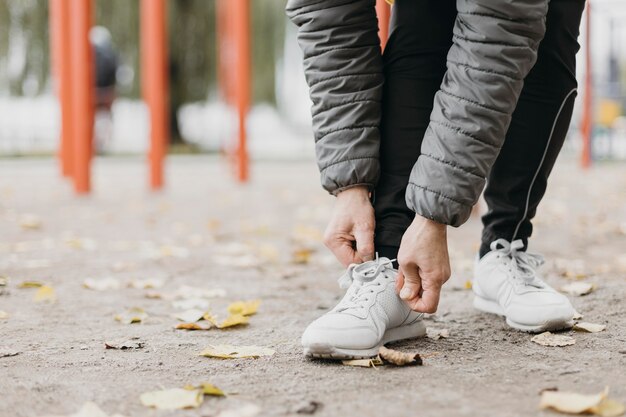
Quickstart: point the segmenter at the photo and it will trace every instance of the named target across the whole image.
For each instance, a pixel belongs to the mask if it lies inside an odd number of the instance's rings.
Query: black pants
[[[532,219],[545,192],[548,178],[565,139],[571,118],[576,93],[575,56],[580,47],[577,40],[585,0],[551,0],[546,22],[546,34],[540,45],[536,64],[527,76],[502,149],[491,171],[484,194],[490,211],[483,217],[481,255],[487,252],[491,242],[499,238],[511,240],[523,239],[526,244],[532,232]],[[396,0],[393,8],[390,35],[384,54],[385,78],[381,132],[382,136],[380,153],[381,177],[373,198],[376,216],[376,246],[380,256],[395,257],[403,234],[415,215],[405,204],[405,194],[410,172],[420,153],[423,136],[428,125],[434,98],[446,70],[446,57],[452,42],[452,31],[456,15],[455,0]]]

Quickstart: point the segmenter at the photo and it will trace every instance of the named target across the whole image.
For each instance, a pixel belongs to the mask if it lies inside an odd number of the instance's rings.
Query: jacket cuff
[[[324,168],[320,167],[322,187],[332,195],[336,195],[340,192],[346,189],[358,186],[366,186],[372,191],[377,184],[380,169],[378,157],[370,156],[372,157],[362,157],[334,163]]]

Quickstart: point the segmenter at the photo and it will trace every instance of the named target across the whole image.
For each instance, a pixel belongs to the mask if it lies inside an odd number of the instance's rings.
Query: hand
[[[324,236],[324,243],[345,267],[352,263],[360,263],[374,259],[374,233],[375,223],[374,210],[370,201],[368,189],[361,186],[347,189],[338,194],[332,216]]]
[[[449,279],[451,273],[448,253],[446,225],[416,215],[412,223],[403,235],[398,255],[399,270],[396,288],[401,298],[415,311],[426,313],[435,313],[439,302],[441,286]]]

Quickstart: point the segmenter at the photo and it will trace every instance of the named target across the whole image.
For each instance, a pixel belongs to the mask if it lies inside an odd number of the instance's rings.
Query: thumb
[[[418,272],[417,266],[412,267],[404,267],[402,271],[404,278],[404,284],[401,289],[399,294],[400,298],[406,301],[412,300],[416,298],[420,295],[422,287],[421,284],[421,278]]]
[[[357,252],[360,258],[364,261],[374,260],[374,254],[375,250],[374,245],[374,235],[373,231],[369,230],[357,230],[353,233],[356,241],[356,246]]]

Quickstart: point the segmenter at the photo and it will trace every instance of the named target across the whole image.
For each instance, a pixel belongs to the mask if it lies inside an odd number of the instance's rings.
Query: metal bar
[[[234,16],[233,23],[233,31],[236,48],[236,103],[238,114],[238,135],[236,155],[236,171],[237,179],[241,182],[246,182],[249,177],[249,162],[246,143],[247,138],[246,125],[246,121],[248,110],[250,105],[251,77],[250,69],[251,65],[250,48],[250,4],[249,0],[229,0],[228,4],[232,6],[232,12]]]
[[[593,98],[592,83],[591,37],[591,5],[589,0],[586,2],[585,29],[585,67],[583,107],[583,114],[581,124],[582,143],[581,160],[581,167],[584,169],[590,168],[592,161],[592,142],[593,125],[592,102]]]

